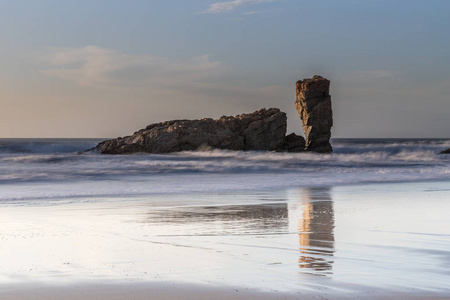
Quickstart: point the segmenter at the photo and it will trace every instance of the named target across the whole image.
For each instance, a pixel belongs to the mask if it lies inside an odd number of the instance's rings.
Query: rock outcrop
[[[442,151],[441,150],[440,154],[450,154],[450,148],[447,149]]]
[[[304,138],[292,134],[286,137],[286,114],[275,108],[262,109],[250,114],[244,114],[236,116],[224,116],[216,120],[209,118],[198,120],[176,120],[152,124],[130,136],[104,141],[91,150],[96,150],[104,154],[124,154],[140,152],[155,153],[165,153],[210,148],[236,150],[258,150],[281,151],[302,151],[304,147]]]
[[[223,116],[216,120],[209,118],[198,120],[175,120],[152,124],[130,136],[109,140],[102,142],[92,149],[104,154],[126,154],[139,152],[154,153],[164,153],[212,148],[234,150],[263,150],[285,152],[296,152],[309,151],[325,153],[333,152],[330,142],[331,134],[331,128],[333,124],[331,97],[329,93],[330,81],[317,75],[312,78],[296,82],[296,91],[297,95],[295,106],[301,119],[306,139],[293,133],[286,136],[287,121],[285,113],[276,108],[262,109],[250,114],[244,114],[236,116]],[[440,153],[450,153],[449,149]]]
[[[297,81],[296,86],[296,91],[297,97],[295,102],[295,106],[300,116],[305,134],[306,143],[305,150],[310,151],[327,153],[332,152],[332,147],[330,143],[331,132],[331,128],[333,124],[331,100],[331,97],[329,93],[330,81],[320,76],[317,75],[312,78]]]
[[[305,139],[301,136],[296,135],[295,133],[291,133],[285,137],[285,140],[282,146],[278,148],[277,147],[276,151],[281,152],[303,152],[305,148]]]

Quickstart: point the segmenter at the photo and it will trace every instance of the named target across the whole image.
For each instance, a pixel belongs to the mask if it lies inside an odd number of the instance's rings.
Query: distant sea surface
[[[39,199],[52,201],[88,197],[123,197],[162,194],[235,193],[240,191],[281,189],[303,187],[315,187],[375,183],[379,183],[450,180],[450,155],[438,155],[440,151],[450,147],[450,139],[332,139],[334,152],[329,154],[260,152],[255,151],[243,152],[216,150],[205,152],[185,152],[165,154],[103,155],[84,151],[95,146],[101,140],[95,139],[0,139],[0,202],[15,204],[24,204],[29,199]]]

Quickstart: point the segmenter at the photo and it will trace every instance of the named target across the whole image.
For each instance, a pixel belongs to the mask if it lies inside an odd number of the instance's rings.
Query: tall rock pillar
[[[297,81],[296,86],[296,93],[297,95],[295,105],[300,117],[301,118],[306,141],[305,150],[310,151],[326,153],[332,152],[332,147],[330,143],[331,129],[333,123],[331,101],[331,97],[329,93],[330,81],[320,76],[316,75],[311,78]]]

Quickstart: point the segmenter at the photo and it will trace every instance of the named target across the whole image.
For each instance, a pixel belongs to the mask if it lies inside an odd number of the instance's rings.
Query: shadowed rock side
[[[280,148],[276,149],[279,152],[303,152],[305,148],[305,139],[301,136],[296,135],[295,133],[291,133],[285,137],[285,140],[283,144]]]
[[[440,154],[450,154],[450,148],[447,149],[442,151],[441,150]]]
[[[297,110],[302,121],[303,129],[305,133],[306,145],[305,150],[317,152],[332,152],[332,148],[330,143],[331,129],[333,123],[331,101],[331,97],[329,93],[330,81],[320,76],[316,76],[296,82],[296,92],[297,96],[295,104]]]
[[[216,120],[209,118],[198,120],[176,120],[152,124],[130,136],[104,141],[91,150],[96,150],[104,154],[124,154],[140,152],[155,153],[164,153],[193,150],[210,147],[218,149],[241,150],[300,151],[304,149],[304,138],[292,134],[285,138],[287,125],[285,113],[275,108],[269,109],[262,109],[250,114],[244,114],[236,116],[224,116]]]

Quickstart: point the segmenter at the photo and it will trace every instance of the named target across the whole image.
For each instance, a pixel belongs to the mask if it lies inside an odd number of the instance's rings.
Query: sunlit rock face
[[[329,93],[330,81],[320,76],[316,76],[296,82],[296,92],[297,96],[295,104],[297,110],[302,121],[303,129],[305,133],[306,145],[305,150],[317,152],[332,152],[332,147],[330,143],[331,132],[331,128],[333,124],[331,100],[331,97]]]
[[[123,154],[140,152],[155,153],[163,153],[194,150],[206,148],[237,150],[258,150],[281,151],[303,151],[302,137],[290,136],[285,144],[287,123],[285,113],[276,108],[257,110],[250,114],[243,114],[236,116],[224,116],[216,120],[208,118],[199,120],[176,120],[152,124],[130,136],[105,141],[93,148],[103,154]]]

